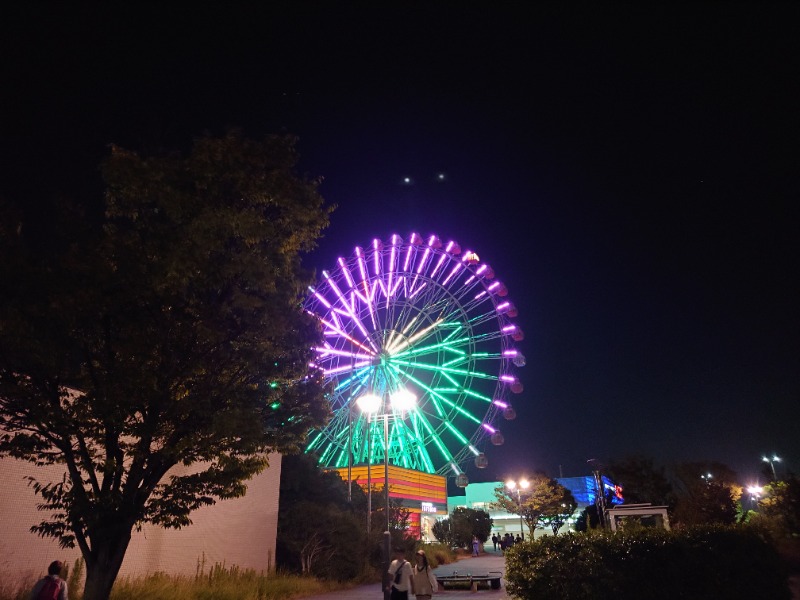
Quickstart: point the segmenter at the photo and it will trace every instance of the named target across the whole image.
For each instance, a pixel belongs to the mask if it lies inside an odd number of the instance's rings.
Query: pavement
[[[505,573],[505,559],[500,551],[495,552],[490,549],[476,557],[466,556],[453,563],[442,565],[433,571],[438,576],[446,576],[455,573],[486,574],[491,571]],[[375,583],[344,590],[340,590],[323,594],[305,597],[302,600],[383,600],[383,594],[380,583]],[[447,600],[471,598],[476,595],[487,600],[511,600],[512,596],[506,594],[504,578],[501,578],[501,589],[493,590],[488,587],[481,587],[476,594],[467,589],[448,589],[434,594],[434,600]],[[409,600],[413,600],[414,596],[409,594]]]

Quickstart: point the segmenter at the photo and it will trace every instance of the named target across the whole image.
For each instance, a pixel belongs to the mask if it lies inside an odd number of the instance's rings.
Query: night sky
[[[376,9],[367,4],[297,3],[286,9],[177,8],[32,6],[8,11],[0,24],[0,195],[17,198],[38,211],[54,193],[87,194],[99,190],[97,166],[111,143],[139,150],[188,146],[193,136],[237,126],[254,139],[274,131],[298,134],[303,171],[324,177],[321,193],[339,208],[309,266],[320,271],[375,237],[434,233],[478,252],[508,287],[525,333],[524,395],[514,397],[518,418],[505,426],[506,445],[489,450],[490,467],[472,477],[488,479],[539,469],[566,476],[587,474],[587,459],[609,460],[639,453],[659,461],[716,460],[732,466],[746,483],[758,477],[762,454],[775,452],[786,460],[777,469],[800,470],[800,319],[798,313],[800,162],[800,6],[788,4],[689,5],[654,8],[572,6],[570,10],[415,4]]]

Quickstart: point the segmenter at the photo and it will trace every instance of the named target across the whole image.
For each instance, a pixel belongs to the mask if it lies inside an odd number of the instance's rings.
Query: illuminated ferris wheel
[[[311,288],[305,308],[321,322],[325,341],[317,348],[314,362],[331,385],[332,420],[323,429],[312,432],[306,451],[318,453],[320,465],[331,469],[361,464],[387,463],[428,473],[455,474],[460,484],[467,485],[463,467],[471,459],[479,469],[489,464],[483,449],[487,441],[497,445],[504,443],[498,416],[513,419],[516,415],[508,397],[523,390],[515,371],[526,363],[524,357],[513,345],[524,338],[521,329],[511,321],[518,312],[508,299],[506,287],[494,277],[493,269],[473,251],[462,252],[457,242],[442,243],[435,235],[425,239],[413,232],[406,241],[396,234],[387,242],[376,239],[366,248],[357,247],[349,259],[339,258],[333,271],[323,271],[317,286]],[[359,408],[366,397],[380,403],[381,420]],[[399,400],[415,400],[413,407],[399,405]]]

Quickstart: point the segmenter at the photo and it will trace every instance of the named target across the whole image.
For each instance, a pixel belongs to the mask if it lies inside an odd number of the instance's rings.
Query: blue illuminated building
[[[486,511],[493,518],[493,532],[501,534],[508,532],[514,535],[520,532],[520,521],[519,516],[492,507],[496,503],[495,490],[498,486],[503,486],[504,482],[496,481],[495,482],[471,483],[464,489],[464,495],[448,496],[448,515],[457,507],[463,507]],[[577,477],[555,478],[558,483],[570,490],[577,503],[577,508],[573,516],[564,527],[564,530],[571,529],[577,516],[587,507],[596,503],[598,490],[593,475]],[[601,479],[607,506],[623,503],[621,489],[604,475]],[[546,533],[536,530],[535,538]],[[528,535],[527,528],[524,533]]]

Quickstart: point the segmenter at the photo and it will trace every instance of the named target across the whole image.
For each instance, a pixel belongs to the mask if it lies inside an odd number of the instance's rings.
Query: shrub
[[[455,551],[451,548],[444,544],[438,543],[424,543],[420,545],[420,549],[424,550],[430,566],[431,568],[435,568],[443,564],[448,564],[456,561],[457,557]]]
[[[727,599],[753,599],[788,600],[790,596],[786,577],[777,554],[769,540],[756,529],[744,527],[712,527],[707,526],[671,531],[643,529],[614,533],[606,532],[549,536],[515,545],[506,555],[506,576],[509,592],[523,600],[546,598],[608,600]]]

